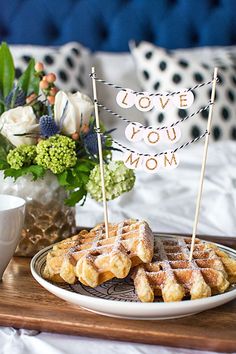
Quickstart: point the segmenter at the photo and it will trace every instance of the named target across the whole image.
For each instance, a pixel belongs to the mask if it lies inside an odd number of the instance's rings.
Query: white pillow
[[[227,48],[224,50],[216,48],[212,51],[208,48],[203,49],[167,51],[152,44],[147,42],[141,42],[138,46],[131,49],[136,64],[137,74],[143,91],[153,92],[170,91],[177,91],[181,88],[190,88],[199,83],[210,81],[212,78],[214,66],[219,66],[219,72],[218,76],[220,81],[217,85],[212,130],[212,135],[214,140],[227,139],[236,139],[236,121],[234,116],[236,108],[236,73],[235,58],[236,52],[235,48]],[[211,85],[207,85],[194,91],[195,99],[193,105],[187,110],[166,110],[162,112],[154,108],[150,111],[145,113],[146,120],[146,124],[153,126],[167,125],[194,112],[207,105],[210,98],[211,89]],[[203,111],[202,113],[187,120],[179,125],[182,133],[182,141],[197,137],[206,130],[208,111]]]
[[[76,42],[71,42],[59,47],[53,47],[25,45],[14,45],[10,46],[13,57],[16,70],[16,75],[17,79],[21,75],[23,70],[26,68],[27,64],[32,57],[37,61],[43,62],[45,65],[45,69],[46,73],[53,72],[57,75],[56,85],[62,90],[74,92],[79,90],[90,95],[90,81],[89,74],[91,70],[91,58],[90,51],[78,43]]]

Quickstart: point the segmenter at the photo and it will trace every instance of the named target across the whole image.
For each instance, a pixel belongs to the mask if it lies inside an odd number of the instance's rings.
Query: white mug
[[[15,196],[0,194],[0,279],[1,281],[4,272],[14,253],[19,241],[24,221],[25,213],[25,200],[21,198]]]

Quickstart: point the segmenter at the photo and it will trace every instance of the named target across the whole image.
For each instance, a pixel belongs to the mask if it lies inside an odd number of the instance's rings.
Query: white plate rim
[[[67,295],[77,303],[81,300],[86,300],[89,310],[89,304],[93,304],[96,299],[97,307],[106,308],[106,305],[111,304],[115,307],[119,307],[122,306],[123,311],[125,309],[134,311],[139,309],[139,311],[141,306],[143,311],[147,310],[148,312],[152,309],[158,310],[159,309],[163,311],[165,309],[169,311],[176,308],[176,306],[181,307],[183,310],[189,308],[190,304],[192,305],[192,312],[194,312],[194,308],[198,308],[202,305],[211,305],[215,299],[219,300],[218,302],[222,300],[222,304],[230,301],[236,298],[236,288],[222,294],[218,294],[207,298],[198,299],[194,300],[188,300],[177,302],[162,302],[144,303],[138,302],[120,301],[108,299],[102,299],[98,297],[82,294],[70,291],[48,281],[40,276],[35,269],[36,262],[40,257],[44,253],[45,253],[53,247],[53,245],[50,245],[37,253],[32,259],[30,265],[31,272],[33,276],[38,283],[49,291],[49,289],[54,290],[54,294],[59,292],[63,295],[67,296]],[[210,241],[202,240],[202,241],[214,244],[224,250],[228,253],[233,254],[236,258],[236,250],[226,246],[216,243]],[[162,236],[157,233],[154,234],[160,237],[177,237],[173,235],[166,234]],[[86,306],[77,304],[80,306],[86,308]],[[106,314],[102,310],[100,312]]]

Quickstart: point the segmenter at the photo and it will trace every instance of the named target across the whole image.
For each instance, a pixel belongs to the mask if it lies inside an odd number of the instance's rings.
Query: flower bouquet
[[[62,191],[63,206],[71,207],[79,202],[83,204],[88,193],[98,201],[102,200],[101,182],[98,157],[97,136],[93,115],[93,104],[90,98],[84,94],[79,92],[72,94],[58,89],[55,84],[57,76],[53,73],[45,74],[43,64],[31,59],[21,77],[16,82],[13,58],[6,43],[2,43],[0,49],[0,168],[3,172],[0,192],[9,193],[8,188],[4,189],[4,185],[11,185],[13,193],[16,185],[26,178],[26,182],[23,195],[26,200],[36,199],[37,213],[41,204],[50,204],[49,211],[40,216],[43,227],[35,221],[35,216],[26,216],[26,222],[30,220],[31,229],[27,227],[23,230],[25,234],[37,241],[40,235],[47,233],[48,242],[55,229],[56,224],[61,225],[56,228],[61,231],[66,226],[61,224],[61,209],[56,211],[56,217],[50,222],[50,226],[45,224],[49,214],[53,214],[53,205],[59,197],[59,193],[51,204],[47,197],[54,189]],[[108,201],[132,189],[135,181],[133,171],[126,168],[122,161],[112,161],[112,149],[111,131],[106,132],[105,127],[101,124],[103,154],[105,165],[105,176],[107,196]],[[62,237],[69,236],[68,232],[57,232],[52,238],[54,243]],[[37,190],[36,184],[38,180],[43,189]],[[53,187],[52,181],[56,181],[57,187]],[[44,247],[47,243],[42,243],[39,248]],[[32,230],[36,230],[36,235]]]

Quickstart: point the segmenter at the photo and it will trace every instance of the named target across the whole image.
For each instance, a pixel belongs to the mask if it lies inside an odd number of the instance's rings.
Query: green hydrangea
[[[130,191],[133,187],[135,182],[135,176],[133,170],[127,168],[122,161],[113,161],[104,166],[104,174],[105,182],[106,196],[107,200],[111,200],[121,195],[122,193]],[[100,176],[100,169],[99,165],[96,165],[90,174],[89,180],[86,187],[88,192],[92,198],[98,201],[102,201],[101,179]]]
[[[12,168],[17,170],[23,167],[32,165],[33,164],[36,156],[36,146],[32,145],[26,145],[24,144],[10,151],[7,156],[7,161],[11,167]]]
[[[55,135],[45,140],[41,140],[37,145],[36,149],[37,153],[36,160],[37,164],[52,171],[55,175],[61,173],[68,168],[73,167],[76,163],[77,159],[75,150],[76,148],[75,142],[70,138],[66,136],[60,135]]]

